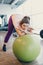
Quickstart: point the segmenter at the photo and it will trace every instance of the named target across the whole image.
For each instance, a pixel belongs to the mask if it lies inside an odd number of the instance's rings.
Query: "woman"
[[[24,16],[17,14],[13,14],[15,15],[10,16],[8,24],[8,31],[4,40],[4,44],[2,49],[4,50],[2,51],[6,51],[6,44],[8,41],[14,29],[18,34],[20,36],[27,34],[29,31],[31,33],[33,29],[30,27],[30,17],[26,16]]]

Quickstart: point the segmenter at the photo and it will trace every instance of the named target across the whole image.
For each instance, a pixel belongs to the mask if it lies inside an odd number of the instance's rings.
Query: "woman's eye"
[[[24,25],[23,25],[24,27],[26,26]]]

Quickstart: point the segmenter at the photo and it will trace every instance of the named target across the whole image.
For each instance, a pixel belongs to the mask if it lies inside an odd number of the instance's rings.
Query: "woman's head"
[[[26,29],[30,24],[30,17],[26,16],[21,20],[20,25],[22,29]]]

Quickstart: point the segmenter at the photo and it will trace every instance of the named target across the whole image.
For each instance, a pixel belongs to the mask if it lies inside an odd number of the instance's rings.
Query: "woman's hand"
[[[19,36],[25,35],[26,33],[20,29],[17,29],[16,27],[16,32],[17,32]]]
[[[34,31],[34,29],[29,27],[27,30],[27,31],[32,32],[33,29]]]

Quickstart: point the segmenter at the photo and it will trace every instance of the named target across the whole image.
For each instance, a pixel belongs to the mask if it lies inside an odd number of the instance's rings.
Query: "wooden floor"
[[[15,58],[11,52],[10,53],[6,52],[0,51],[0,65],[21,65],[23,64],[19,62],[16,58],[16,56]]]
[[[39,56],[34,62],[30,63],[25,63],[19,62],[15,56],[13,54],[12,49],[12,45],[15,38],[14,38],[12,34],[11,37],[8,43],[7,44],[7,52],[3,52],[2,50],[2,46],[4,42],[3,43],[4,39],[4,38],[6,34],[6,32],[0,32],[0,65],[43,65],[43,40],[41,40],[40,44],[41,42],[41,52]]]
[[[14,57],[12,53],[4,52],[1,50],[0,51],[0,65],[39,65],[37,61],[35,61],[31,63],[24,63],[20,62],[15,58],[17,57]]]

